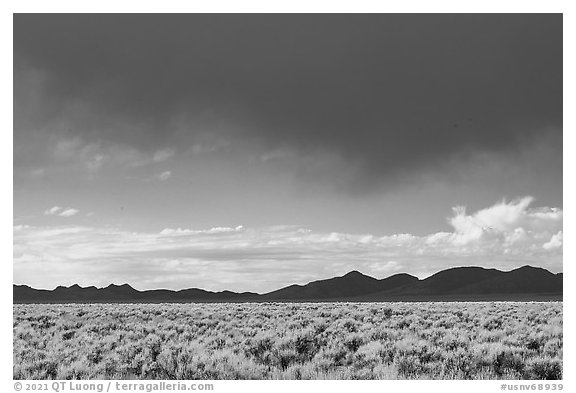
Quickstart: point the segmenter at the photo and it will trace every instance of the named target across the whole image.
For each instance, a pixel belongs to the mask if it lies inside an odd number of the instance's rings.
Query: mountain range
[[[229,291],[213,292],[196,288],[185,289],[176,291],[163,289],[139,291],[127,284],[119,285],[112,284],[104,288],[72,286],[68,287],[60,286],[52,290],[35,289],[25,285],[13,285],[13,303],[149,303],[228,302],[299,302],[360,301],[371,302],[394,301],[514,301],[562,300],[563,288],[563,273],[554,274],[545,269],[531,266],[524,266],[515,270],[507,271],[477,267],[460,267],[443,270],[423,280],[405,273],[398,274],[382,279],[377,279],[363,274],[357,271],[352,271],[343,276],[311,282],[305,285],[292,285],[264,294],[249,292],[238,293]]]

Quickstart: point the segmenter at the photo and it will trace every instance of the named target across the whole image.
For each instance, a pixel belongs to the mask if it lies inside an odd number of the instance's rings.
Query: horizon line
[[[151,289],[138,289],[126,282],[120,284],[116,284],[112,282],[106,286],[98,287],[94,285],[82,286],[76,283],[69,286],[59,285],[52,289],[42,288],[36,288],[26,284],[19,284],[13,283],[13,286],[24,286],[36,290],[53,291],[59,288],[64,288],[68,289],[76,286],[82,289],[95,288],[99,290],[111,287],[120,287],[127,286],[139,292],[156,291],[164,290],[165,291],[177,292],[195,289],[213,293],[230,292],[240,294],[247,293],[261,295],[267,294],[278,290],[292,286],[304,286],[314,282],[323,281],[338,278],[342,278],[352,273],[358,273],[366,277],[378,280],[382,280],[399,275],[409,275],[416,278],[420,281],[425,280],[441,272],[457,269],[468,268],[480,268],[486,270],[496,270],[504,273],[508,273],[514,271],[524,268],[542,269],[554,275],[563,274],[563,271],[554,273],[547,269],[542,267],[526,264],[519,267],[514,268],[510,270],[502,270],[495,268],[489,268],[477,265],[461,266],[457,266],[437,271],[422,279],[409,273],[403,272],[395,273],[382,278],[376,278],[354,269],[342,275],[323,278],[315,279],[304,284],[288,284],[279,288],[266,292],[262,293],[251,291],[234,291],[226,289],[220,290],[211,290],[198,287],[190,287],[178,289],[159,288]]]

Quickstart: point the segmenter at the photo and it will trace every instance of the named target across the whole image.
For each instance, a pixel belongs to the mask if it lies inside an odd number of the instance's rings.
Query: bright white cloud
[[[434,234],[429,237],[429,242],[433,244],[441,244],[445,247],[454,246],[485,253],[490,252],[497,253],[505,251],[507,253],[524,254],[529,250],[541,247],[555,234],[562,230],[563,218],[563,213],[561,209],[544,207],[536,208],[529,207],[533,201],[533,197],[526,197],[509,202],[503,201],[488,208],[480,210],[468,216],[464,207],[454,208],[454,215],[448,220],[454,229],[454,233],[444,234]]]
[[[168,228],[163,229],[159,234],[162,235],[171,235],[169,236],[178,235],[186,235],[209,234],[213,234],[235,232],[241,231],[245,228],[241,225],[233,228],[231,227],[214,227],[209,229],[203,230],[197,230],[177,228],[176,229]]]
[[[553,235],[547,243],[543,244],[543,248],[547,250],[549,250],[558,249],[562,247],[563,243],[563,233],[564,232],[560,231],[559,232]]]
[[[117,229],[67,226],[48,228],[20,226],[14,230],[14,278],[26,283],[46,286],[61,284],[62,276],[80,284],[93,285],[95,275],[106,281],[128,281],[140,288],[153,288],[163,284],[175,288],[199,286],[209,289],[224,289],[266,291],[294,282],[304,283],[311,280],[343,274],[354,268],[380,278],[398,272],[406,272],[423,277],[439,270],[455,266],[470,265],[510,269],[529,263],[556,271],[562,271],[562,210],[553,208],[531,208],[531,197],[508,202],[504,201],[470,214],[463,208],[456,208],[448,221],[454,228],[452,232],[440,232],[422,236],[403,234],[380,236],[368,234],[324,233],[291,226],[283,226],[254,229],[241,226],[204,229],[167,228],[157,233],[128,232]],[[59,209],[60,214],[68,211]]]
[[[46,210],[44,213],[46,215],[56,215],[62,208],[58,206],[55,206],[51,208]]]
[[[59,213],[59,216],[66,217],[70,217],[75,215],[80,212],[79,211],[79,210],[73,208],[69,208]]]
[[[541,230],[556,227],[562,223],[562,210],[554,208],[544,208],[530,209],[529,206],[533,201],[533,197],[525,197],[508,203],[504,201],[498,203],[491,207],[479,211],[471,215],[466,215],[465,208],[455,208],[455,215],[450,219],[450,223],[458,234],[468,237],[477,238],[487,231],[508,232],[512,231],[517,228],[523,228],[527,230]]]
[[[80,212],[79,211],[78,209],[72,208],[63,208],[59,206],[55,206],[47,210],[43,213],[46,215],[54,215],[62,217],[70,217],[75,215]]]

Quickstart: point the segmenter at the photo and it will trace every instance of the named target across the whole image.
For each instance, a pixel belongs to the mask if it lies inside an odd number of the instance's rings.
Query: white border
[[[35,0],[3,2],[0,22],[1,40],[4,57],[2,63],[2,121],[0,171],[5,188],[2,196],[1,244],[3,268],[0,286],[3,321],[1,325],[1,383],[7,391],[13,391],[12,372],[12,332],[11,328],[12,302],[12,235],[13,207],[12,106],[13,93],[12,82],[12,13],[97,12],[138,12],[142,13],[159,12],[200,12],[261,13],[271,12],[348,13],[376,12],[397,13],[405,12],[436,13],[446,12],[559,13],[564,13],[564,129],[572,132],[564,132],[564,272],[568,285],[573,276],[574,269],[571,263],[574,259],[573,228],[573,219],[570,213],[574,194],[570,168],[575,168],[573,127],[574,89],[574,40],[575,22],[572,1],[461,1],[431,1],[375,2],[366,0],[344,1],[328,1],[294,0],[289,2],[221,0],[216,2],[142,1],[137,2],[105,0],[90,3],[70,0],[48,1]],[[321,389],[345,390],[362,388],[367,391],[395,391],[402,389],[431,392],[461,392],[463,387],[470,392],[487,392],[500,390],[501,381],[244,381],[235,382],[215,381],[216,392],[233,391],[248,392],[269,391],[271,387],[279,392],[298,390],[311,391]],[[564,338],[564,391],[571,391],[573,377],[569,370],[574,370],[574,335],[566,334]],[[565,284],[564,332],[574,332],[574,288]]]

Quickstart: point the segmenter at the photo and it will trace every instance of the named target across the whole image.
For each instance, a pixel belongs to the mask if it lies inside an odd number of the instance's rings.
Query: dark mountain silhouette
[[[563,286],[563,273],[554,274],[545,269],[528,266],[523,267],[507,272],[479,267],[461,267],[444,270],[422,280],[408,274],[398,274],[379,280],[354,270],[344,276],[310,282],[305,285],[293,285],[264,294],[248,292],[239,293],[228,291],[214,292],[193,288],[176,291],[163,289],[139,291],[127,284],[119,285],[112,284],[104,288],[72,286],[68,287],[60,286],[53,290],[37,290],[25,285],[13,285],[13,303],[103,303],[218,302],[282,302],[347,301],[426,301],[541,300],[562,300]]]
[[[562,274],[554,274],[544,269],[526,266],[504,273],[500,276],[492,280],[486,280],[468,285],[459,292],[478,293],[551,293],[560,290],[561,293],[563,289],[562,280]]]
[[[563,291],[563,273],[554,274],[545,269],[528,266],[523,267],[507,272],[479,267],[461,267],[448,269],[435,274],[410,286],[371,294],[360,299],[366,301],[392,301],[463,300],[532,300],[561,299]]]
[[[25,285],[13,285],[13,303],[119,303],[124,302],[129,303],[133,302],[142,303],[179,302],[207,302],[230,301],[241,301],[258,297],[258,294],[249,292],[237,293],[228,291],[218,292],[207,291],[195,288],[176,291],[162,289],[158,290],[139,291],[126,284],[119,286],[112,284],[104,288],[89,287],[85,288],[75,285],[68,287],[60,286],[53,290],[37,290]]]
[[[329,279],[316,281],[303,285],[293,285],[262,295],[263,299],[271,301],[286,300],[320,300],[350,298],[377,292],[385,291],[413,284],[419,281],[416,277],[406,274],[399,274],[380,280],[374,278],[363,274],[357,271],[352,271],[345,275]]]
[[[458,291],[460,288],[480,282],[493,280],[500,276],[504,272],[494,269],[487,269],[480,267],[458,267],[445,270],[437,273],[423,280],[410,290],[411,293],[436,294],[450,293],[454,291]]]

